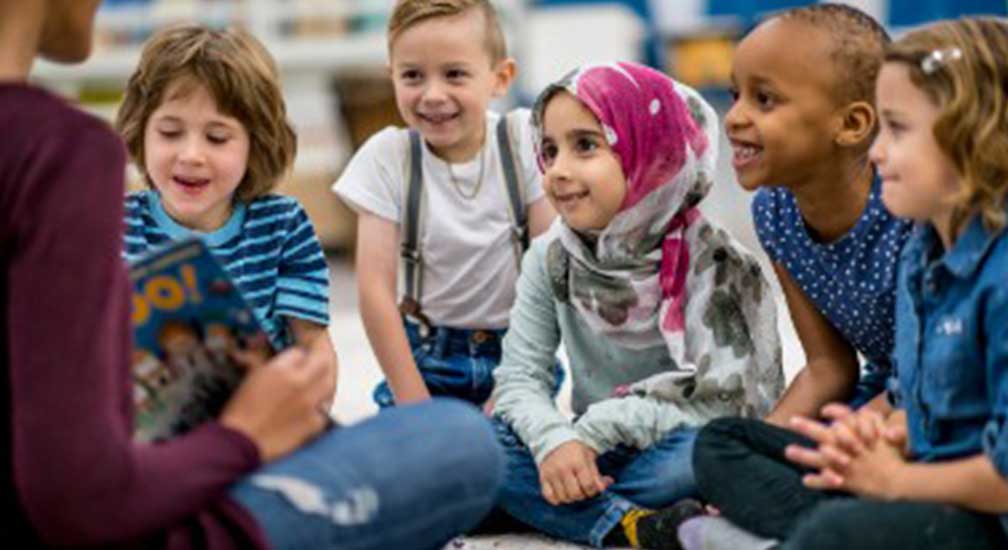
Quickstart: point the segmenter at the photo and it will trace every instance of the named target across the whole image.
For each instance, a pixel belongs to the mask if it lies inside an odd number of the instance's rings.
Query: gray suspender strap
[[[423,179],[422,165],[423,159],[423,148],[420,133],[414,129],[408,131],[409,139],[409,160],[408,177],[403,214],[400,256],[402,260],[404,280],[404,295],[399,311],[425,324],[429,324],[421,310],[422,274],[422,256],[419,245],[420,221],[422,211]],[[501,117],[496,130],[508,200],[509,211],[513,222],[512,239],[515,245],[516,257],[519,267],[522,253],[529,247],[529,240],[527,214],[524,205],[524,190],[518,177],[517,158],[512,144],[509,115]]]
[[[422,189],[422,145],[420,133],[413,129],[409,129],[410,148],[409,161],[409,170],[405,204],[402,227],[402,239],[400,255],[402,260],[404,272],[404,305],[416,311],[403,311],[414,316],[419,313],[421,292],[422,256],[419,247],[419,225],[421,213]],[[412,304],[407,303],[412,300]]]
[[[518,176],[517,159],[516,153],[511,144],[516,142],[511,139],[511,131],[509,122],[513,113],[501,116],[496,129],[497,139],[501,156],[502,167],[509,203],[509,209],[513,223],[512,237],[518,248],[517,259],[520,268],[520,257],[529,246],[529,236],[527,214],[524,202],[524,189]]]

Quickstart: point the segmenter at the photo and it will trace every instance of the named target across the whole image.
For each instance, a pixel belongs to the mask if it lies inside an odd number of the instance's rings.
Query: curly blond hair
[[[489,55],[492,64],[496,64],[507,57],[506,42],[496,10],[489,0],[397,0],[389,19],[387,32],[389,53],[391,53],[393,42],[401,33],[421,22],[436,17],[448,17],[457,15],[476,8],[483,14],[485,47]]]
[[[1008,21],[989,17],[973,17],[950,21],[941,21],[911,32],[888,47],[885,54],[885,61],[905,64],[908,68],[911,81],[941,109],[932,130],[939,147],[948,157],[962,179],[962,188],[955,200],[952,228],[955,235],[972,215],[979,214],[986,228],[992,231],[1001,229],[1006,225],[1005,199],[1008,188],[1008,55]]]
[[[250,142],[247,171],[235,192],[238,200],[248,202],[271,191],[290,170],[297,148],[296,134],[287,119],[286,109],[274,60],[263,45],[250,34],[239,29],[214,30],[200,25],[182,25],[167,28],[155,34],[144,46],[138,66],[128,81],[116,121],[116,127],[123,137],[130,155],[150,187],[151,183],[144,164],[144,132],[150,116],[166,100],[165,93],[172,88],[176,96],[190,93],[195,86],[205,86],[221,112],[238,120],[246,129]]]

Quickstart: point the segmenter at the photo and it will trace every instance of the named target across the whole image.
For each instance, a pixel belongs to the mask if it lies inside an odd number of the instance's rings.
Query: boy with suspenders
[[[483,405],[493,389],[492,371],[500,360],[500,341],[506,329],[521,257],[530,239],[548,228],[555,214],[543,196],[526,109],[501,116],[486,110],[491,99],[504,95],[515,74],[515,62],[506,56],[504,40],[493,8],[487,0],[398,0],[389,22],[390,68],[399,110],[410,129],[388,127],[371,137],[355,155],[332,189],[358,213],[357,273],[361,315],[374,352],[387,379],[375,389],[374,400],[382,407],[444,395]],[[397,307],[397,275],[401,262],[403,272],[402,295]]]

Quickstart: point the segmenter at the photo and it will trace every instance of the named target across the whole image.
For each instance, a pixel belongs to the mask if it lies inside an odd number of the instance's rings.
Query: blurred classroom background
[[[294,172],[280,187],[280,192],[296,196],[306,208],[331,259],[333,272],[331,332],[341,359],[342,375],[334,414],[342,421],[352,421],[374,413],[369,390],[381,376],[358,318],[352,261],[355,232],[355,217],[328,189],[356,148],[373,133],[389,124],[401,124],[386,71],[385,23],[394,0],[105,0],[97,19],[96,47],[91,59],[82,66],[65,67],[43,62],[36,63],[32,79],[79,102],[88,110],[113,118],[126,80],[137,63],[141,44],[154,29],[176,22],[197,21],[214,26],[242,25],[263,40],[279,64],[290,117],[299,134],[299,149]],[[575,66],[594,61],[633,60],[647,63],[700,90],[722,114],[728,108],[730,63],[735,43],[760,18],[773,11],[810,3],[790,0],[492,0],[502,16],[511,55],[518,60],[519,76],[511,94],[494,107],[502,109],[529,104],[540,88]],[[863,0],[847,2],[873,15],[895,34],[922,22],[968,14],[1008,15],[1008,2],[989,0]],[[727,143],[723,141],[719,179],[702,208],[754,251],[759,251],[749,216],[749,196],[735,186]],[[792,376],[804,360],[782,302],[780,320],[788,374]]]
[[[276,58],[281,71],[290,115],[298,130],[300,146],[294,173],[281,190],[301,198],[311,215],[325,248],[335,254],[350,252],[354,241],[352,216],[327,189],[357,146],[374,132],[388,124],[401,124],[386,73],[385,23],[394,0],[105,0],[98,15],[95,53],[84,66],[65,67],[39,61],[32,75],[38,82],[79,100],[85,107],[112,119],[126,79],[138,61],[140,45],[156,28],[179,21],[198,21],[214,26],[242,25],[262,39]],[[647,63],[702,91],[723,113],[728,101],[727,89],[733,45],[758,19],[773,11],[810,3],[791,0],[492,0],[502,15],[511,53],[518,61],[519,75],[511,94],[497,108],[529,104],[539,89],[569,69],[586,62],[625,59]],[[1007,14],[1008,2],[992,0],[858,0],[846,2],[866,10],[895,32],[922,22],[965,14]]]

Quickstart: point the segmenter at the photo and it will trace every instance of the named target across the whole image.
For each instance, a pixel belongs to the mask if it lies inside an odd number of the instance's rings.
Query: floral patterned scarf
[[[567,91],[583,103],[599,120],[610,146],[620,160],[628,190],[618,213],[602,231],[589,235],[574,231],[560,219],[551,232],[547,263],[555,296],[573,306],[593,331],[625,347],[640,349],[664,343],[676,367],[671,371],[614,391],[650,395],[671,400],[717,397],[738,404],[738,414],[766,414],[783,387],[774,301],[757,262],[723,230],[715,227],[695,208],[711,187],[717,162],[718,128],[716,112],[697,92],[648,67],[622,62],[577,69],[546,89],[533,108],[533,125],[541,138],[543,111],[548,100],[559,91]]]

